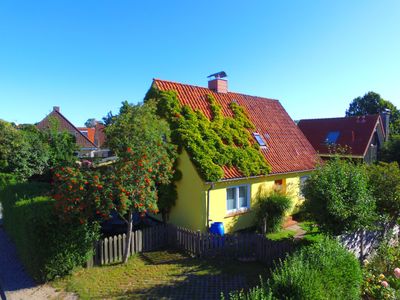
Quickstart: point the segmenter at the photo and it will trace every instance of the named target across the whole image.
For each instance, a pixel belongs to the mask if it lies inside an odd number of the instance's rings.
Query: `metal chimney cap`
[[[208,78],[215,77],[217,79],[223,78],[227,77],[227,75],[225,71],[221,71],[216,73],[215,73],[208,76],[206,77]]]

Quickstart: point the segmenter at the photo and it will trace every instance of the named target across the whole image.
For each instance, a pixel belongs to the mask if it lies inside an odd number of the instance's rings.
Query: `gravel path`
[[[77,299],[76,295],[57,292],[56,290],[48,285],[38,285],[33,280],[25,271],[17,256],[15,247],[11,240],[8,237],[0,224],[0,298],[10,300],[31,299],[66,299],[70,300]]]

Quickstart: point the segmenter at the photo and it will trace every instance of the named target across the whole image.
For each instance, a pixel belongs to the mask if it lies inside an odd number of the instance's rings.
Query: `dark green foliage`
[[[159,116],[166,119],[171,126],[173,142],[177,144],[180,150],[184,148],[187,150],[193,162],[202,178],[207,181],[217,181],[223,178],[224,174],[222,167],[227,166],[237,166],[244,176],[264,175],[269,173],[270,168],[264,157],[260,154],[258,144],[254,143],[252,138],[248,130],[254,127],[241,107],[236,103],[231,103],[230,107],[234,115],[234,118],[222,116],[221,108],[212,96],[207,97],[212,113],[212,120],[209,120],[202,112],[193,110],[188,106],[181,106],[177,97],[176,91],[161,91],[151,88],[146,96],[147,102],[151,99],[155,99],[157,104],[157,112]]]
[[[5,173],[0,173],[0,191],[7,186],[11,184],[15,184],[17,180],[17,179],[14,175]]]
[[[387,162],[396,162],[400,165],[400,134],[396,135],[392,135],[390,136],[390,140],[383,145],[385,146],[381,149],[380,156],[380,160]]]
[[[73,268],[84,264],[92,251],[93,243],[98,237],[98,230],[97,225],[65,224],[61,222],[55,213],[54,206],[54,201],[47,195],[50,188],[49,184],[39,183],[22,183],[20,184],[10,185],[0,192],[0,198],[3,208],[4,227],[15,243],[20,257],[24,265],[30,274],[38,281],[45,281],[53,279],[57,276],[62,276],[68,274]]]
[[[360,299],[362,278],[362,273],[360,265],[355,256],[347,251],[335,240],[324,238],[323,240],[310,246],[304,247],[282,262],[277,265],[268,282],[252,290],[248,293],[233,293],[229,299],[234,300],[285,299],[298,300],[303,300],[352,299],[356,300]]]
[[[248,292],[241,291],[237,292],[231,292],[229,295],[229,299],[232,300],[275,300],[279,298],[274,297],[269,286],[262,281],[262,279],[261,278],[261,283],[260,285],[250,289]],[[225,298],[226,297],[222,294],[221,299],[224,300]]]
[[[306,208],[320,227],[321,230],[330,234],[340,234],[344,232],[352,231],[370,226],[375,221],[375,202],[369,191],[368,184],[368,177],[363,165],[359,165],[347,160],[340,160],[337,156],[323,165],[318,167],[316,171],[308,178],[303,189],[303,193],[306,199]]]
[[[382,99],[380,95],[372,91],[367,93],[362,97],[357,97],[350,103],[349,108],[346,112],[346,116],[358,116],[372,114],[378,114],[384,112],[385,109],[389,109],[391,111],[390,122],[390,134],[400,134],[400,111],[389,101]]]
[[[49,121],[50,127],[43,131],[43,135],[44,139],[49,146],[49,167],[52,168],[59,166],[63,166],[70,165],[76,160],[76,153],[78,149],[74,136],[68,132],[59,130],[59,123],[57,119],[51,118]]]
[[[22,125],[17,128],[11,124],[0,120],[0,172],[12,174],[17,178],[22,181],[35,176],[39,176],[48,172],[53,166],[70,164],[75,161],[75,152],[77,149],[75,142],[75,138],[70,134],[66,132],[59,132],[57,122],[52,119],[50,129],[42,132],[37,129],[34,125]]]
[[[395,223],[400,216],[400,168],[396,161],[390,164],[381,162],[375,165],[370,165],[367,167],[369,182],[369,186],[372,194],[376,201],[376,206],[379,213],[382,216],[387,220]]]
[[[281,263],[273,273],[271,277],[270,287],[274,295],[279,296],[278,299],[308,299],[312,300],[323,299],[360,299],[360,291],[362,279],[362,274],[360,266],[355,256],[347,251],[336,241],[326,238],[322,242],[303,248],[298,252]]]
[[[282,225],[284,218],[286,212],[291,208],[292,204],[291,198],[284,194],[278,193],[274,193],[267,195],[258,195],[256,202],[258,203],[257,214],[256,221],[257,219],[257,225],[260,227],[264,226],[264,218],[266,222],[266,232],[274,232],[280,229]]]
[[[42,174],[47,167],[48,155],[48,148],[43,140],[40,132],[32,125],[25,125],[20,129],[18,129],[11,124],[0,120],[0,172],[12,174],[20,180],[24,180],[36,174]]]

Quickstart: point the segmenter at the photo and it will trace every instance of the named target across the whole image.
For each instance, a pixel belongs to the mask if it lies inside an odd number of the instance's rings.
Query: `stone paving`
[[[0,298],[10,300],[30,299],[34,300],[47,299],[78,299],[74,295],[56,292],[58,291],[47,285],[37,285],[34,281],[25,271],[17,256],[15,246],[6,234],[0,224]]]

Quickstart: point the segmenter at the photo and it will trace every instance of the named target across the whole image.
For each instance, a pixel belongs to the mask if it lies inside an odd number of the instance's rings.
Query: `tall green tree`
[[[109,185],[105,187],[107,193],[111,195],[114,200],[114,207],[127,224],[127,238],[123,261],[126,262],[128,258],[132,227],[133,227],[132,216],[133,212],[145,213],[149,211],[158,212],[159,187],[170,183],[174,173],[173,167],[176,157],[176,149],[170,139],[170,130],[167,122],[156,115],[156,105],[150,101],[145,104],[133,105],[123,102],[119,115],[115,116],[112,123],[105,130],[109,147],[119,158],[117,162],[111,166],[108,179]]]
[[[368,178],[364,165],[358,165],[350,161],[335,157],[335,158],[320,166],[317,169],[308,179],[305,184],[303,192],[306,199],[306,207],[313,217],[318,223],[322,231],[332,235],[339,235],[348,232],[353,232],[362,229],[366,229],[373,225],[376,219],[375,200],[371,195],[368,186]],[[361,245],[361,252],[363,257],[363,240],[362,238]]]
[[[394,104],[389,101],[384,99],[377,93],[370,91],[363,96],[353,99],[346,111],[346,116],[356,116],[372,114],[378,114],[383,112],[387,109],[389,109],[391,113],[390,120],[390,134],[400,134],[400,112]]]
[[[381,162],[381,163],[369,165],[367,168],[369,180],[369,184],[371,192],[376,201],[377,210],[383,219],[390,224],[390,227],[397,223],[400,217],[400,169],[397,162],[389,163],[385,163]]]
[[[383,148],[382,148],[379,156],[380,160],[387,162],[396,162],[400,165],[400,135],[391,135],[389,141],[384,144]]]
[[[40,131],[38,131],[34,125],[23,125],[18,128],[9,123],[0,120],[0,172],[12,174],[20,180],[25,180],[34,175],[38,175],[43,174],[48,166],[49,152],[49,146],[44,142]]]

